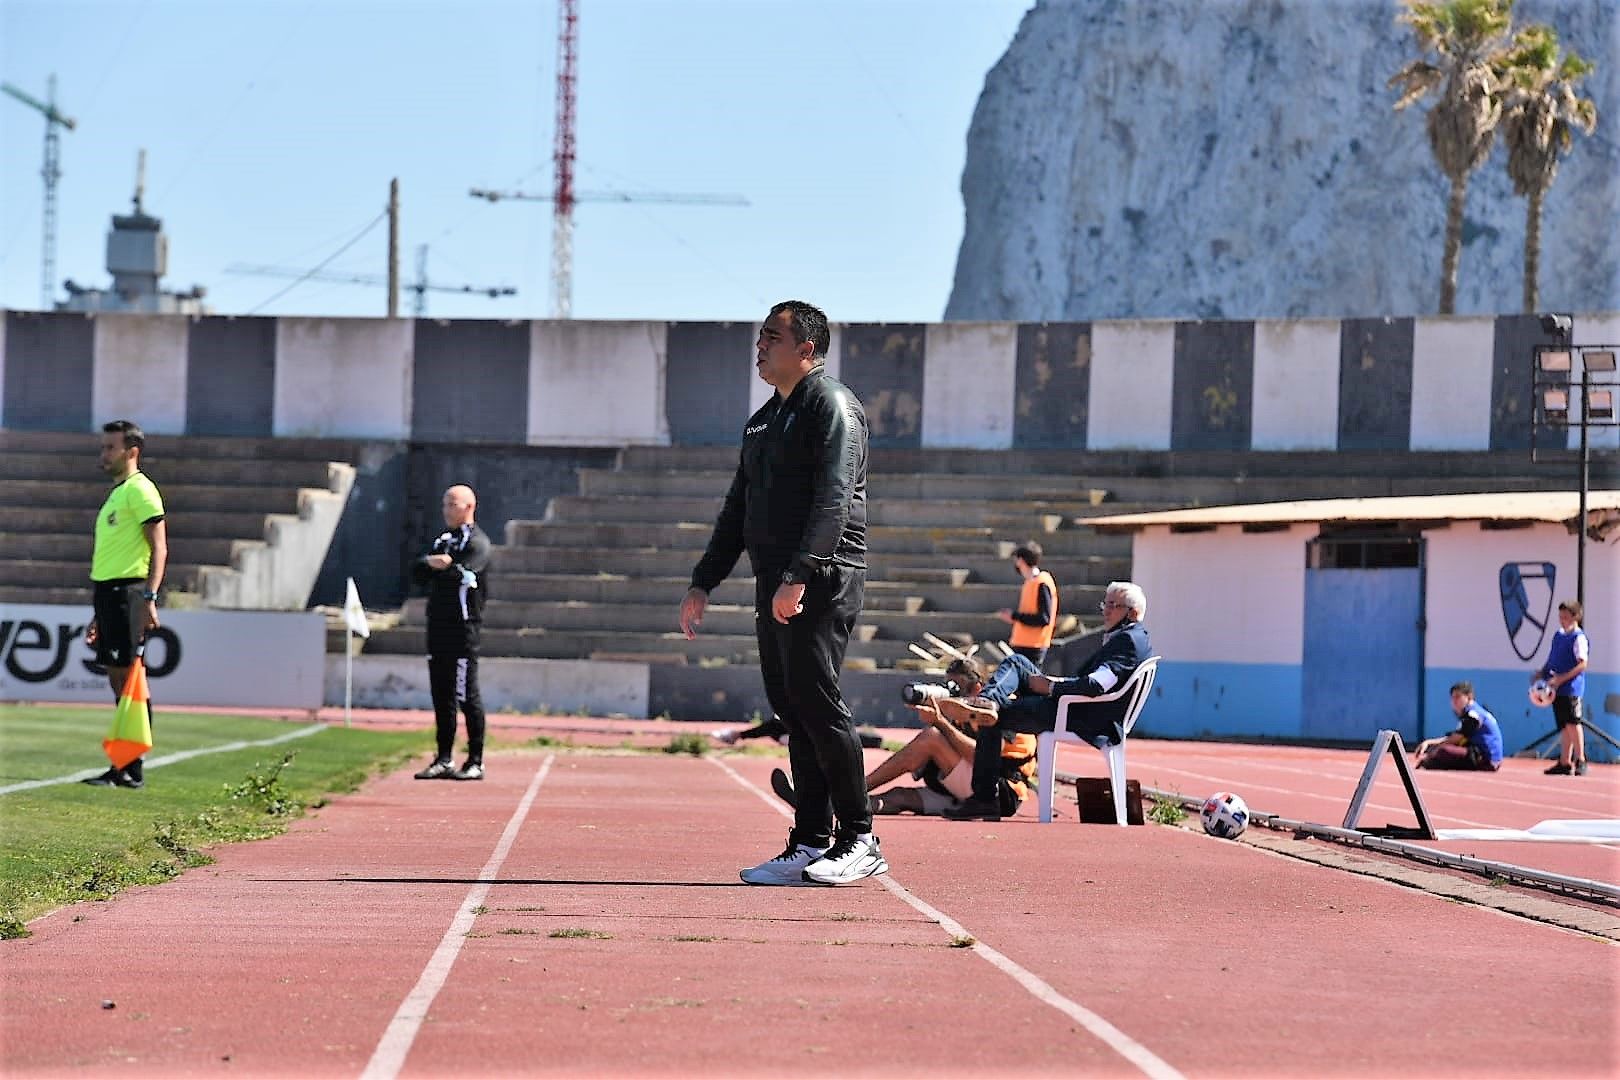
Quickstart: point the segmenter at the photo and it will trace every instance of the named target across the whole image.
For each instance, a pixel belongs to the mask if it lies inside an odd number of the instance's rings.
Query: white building
[[[1526,695],[1531,672],[1545,660],[1560,601],[1577,596],[1576,491],[1335,500],[1215,507],[1088,519],[1087,525],[1133,533],[1133,578],[1145,589],[1153,651],[1163,656],[1153,701],[1140,719],[1141,734],[1181,737],[1239,737],[1366,742],[1379,728],[1397,728],[1408,744],[1454,729],[1448,688],[1465,679],[1501,723],[1507,753],[1518,751],[1555,727],[1550,709],[1532,708]],[[1584,696],[1589,720],[1620,738],[1620,489],[1590,492],[1585,562],[1585,626],[1592,646]],[[1615,756],[1588,734],[1587,749],[1598,760]]]

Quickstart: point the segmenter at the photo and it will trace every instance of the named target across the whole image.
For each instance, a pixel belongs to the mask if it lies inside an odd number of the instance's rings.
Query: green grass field
[[[274,835],[307,807],[320,805],[327,795],[353,790],[369,777],[432,747],[428,732],[379,732],[331,728],[287,742],[205,754],[148,770],[145,789],[101,788],[69,783],[0,794],[0,938],[26,935],[26,921],[67,903],[108,898],[129,885],[159,883],[208,860],[207,846]],[[112,717],[109,709],[0,705],[0,787],[106,767],[100,744]],[[153,757],[236,742],[272,739],[308,725],[248,717],[168,713],[158,710]]]

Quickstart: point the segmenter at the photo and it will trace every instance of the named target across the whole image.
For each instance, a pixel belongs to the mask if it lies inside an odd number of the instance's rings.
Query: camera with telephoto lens
[[[919,683],[907,684],[902,689],[902,701],[908,705],[919,705],[931,699],[947,698],[953,696],[953,691],[951,687],[937,684]]]

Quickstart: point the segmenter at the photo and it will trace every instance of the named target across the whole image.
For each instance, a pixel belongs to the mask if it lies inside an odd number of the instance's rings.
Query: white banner
[[[180,705],[316,709],[323,703],[325,663],[325,618],[310,612],[173,611],[160,609],[161,627],[148,638],[145,659],[153,706]],[[92,612],[88,606],[0,604],[0,701],[112,702],[107,677],[82,639]]]

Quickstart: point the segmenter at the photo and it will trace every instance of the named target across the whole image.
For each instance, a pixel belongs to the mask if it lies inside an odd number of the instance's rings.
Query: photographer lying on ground
[[[975,740],[967,723],[949,720],[946,713],[960,713],[959,701],[970,696],[999,701],[1003,696],[987,685],[982,664],[970,658],[952,661],[946,671],[947,685],[913,684],[904,688],[904,701],[928,725],[905,746],[873,769],[865,778],[869,793],[906,775],[922,781],[922,786],[893,788],[870,796],[874,814],[913,813],[938,816],[971,795]],[[1002,742],[997,796],[1010,815],[1025,796],[1034,770],[1035,736],[1011,732]],[[778,768],[771,775],[772,790],[792,806],[796,796],[786,773]],[[1016,688],[1017,678],[1001,683]]]

